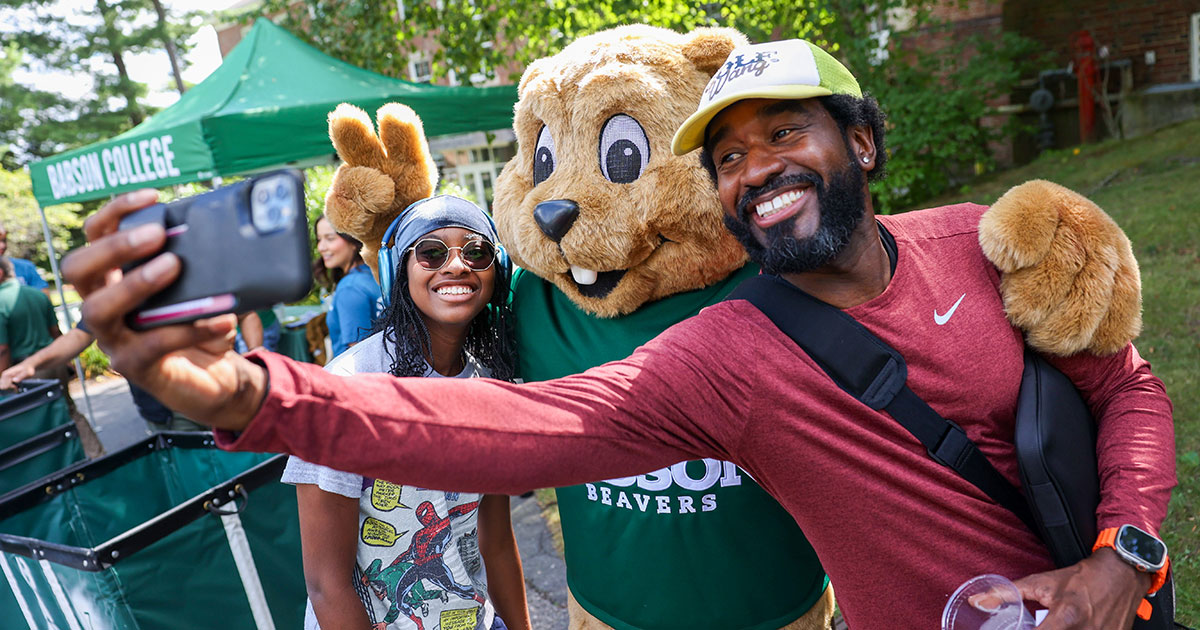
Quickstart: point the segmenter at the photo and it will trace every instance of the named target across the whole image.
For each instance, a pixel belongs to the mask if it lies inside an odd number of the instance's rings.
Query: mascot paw
[[[1128,238],[1112,219],[1087,198],[1056,184],[1038,180],[1016,186],[999,199],[980,219],[979,236],[984,253],[1002,272],[1001,291],[1009,320],[1024,331],[1030,345],[1042,353],[1067,356],[1085,350],[1098,354],[1110,354],[1121,349],[1141,331],[1140,277]]]
[[[326,198],[326,215],[337,230],[363,241],[363,257],[373,270],[378,248],[384,233],[394,218],[412,203],[432,195],[437,182],[437,171],[426,141],[420,119],[409,107],[395,103],[383,105],[376,113],[380,131],[377,135],[369,117],[363,110],[348,104],[340,104],[329,116],[329,136],[344,164],[339,167]]]

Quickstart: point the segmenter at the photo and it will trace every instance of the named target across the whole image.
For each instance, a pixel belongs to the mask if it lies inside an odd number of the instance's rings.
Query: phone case
[[[138,329],[183,322],[230,312],[240,313],[300,299],[310,291],[312,282],[310,248],[303,194],[303,175],[290,169],[235,183],[207,193],[165,204],[157,204],[127,216],[121,223],[121,230],[156,221],[167,229],[168,239],[163,250],[175,253],[182,262],[182,271],[176,281],[131,312],[128,323],[133,328]],[[287,220],[278,219],[269,232],[255,226],[260,219],[251,215],[251,195],[257,183],[265,180],[282,185],[289,183],[294,194],[284,201],[286,208],[273,207]],[[126,269],[135,267],[145,261],[139,261]]]

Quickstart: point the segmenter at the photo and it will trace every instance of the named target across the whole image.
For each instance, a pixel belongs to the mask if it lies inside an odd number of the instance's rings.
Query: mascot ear
[[[681,51],[685,57],[689,59],[697,69],[709,76],[715,74],[735,47],[748,43],[744,35],[735,30],[727,28],[699,28],[686,35],[687,39],[683,46]]]

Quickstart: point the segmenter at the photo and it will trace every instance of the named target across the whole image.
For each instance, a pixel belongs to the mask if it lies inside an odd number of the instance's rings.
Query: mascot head
[[[606,318],[626,314],[655,299],[711,285],[745,263],[745,251],[723,227],[721,204],[697,153],[673,156],[670,143],[678,126],[695,111],[704,87],[734,47],[747,40],[731,29],[700,29],[687,34],[634,24],[582,37],[556,55],[536,61],[527,68],[521,80],[514,124],[519,149],[497,180],[494,209],[499,235],[515,262],[551,282],[584,311]]]

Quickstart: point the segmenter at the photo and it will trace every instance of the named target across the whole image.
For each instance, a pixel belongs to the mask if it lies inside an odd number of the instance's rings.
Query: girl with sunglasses
[[[310,599],[305,630],[351,628],[432,630],[437,627],[526,630],[530,627],[522,571],[511,524],[508,496],[434,491],[329,469],[291,457],[282,479],[297,486],[305,576]],[[508,316],[508,269],[497,257],[495,228],[490,218],[471,201],[441,195],[412,204],[388,229],[380,255],[380,278],[387,304],[373,334],[334,359],[326,369],[339,375],[384,371],[399,376],[513,379],[516,358]]]

